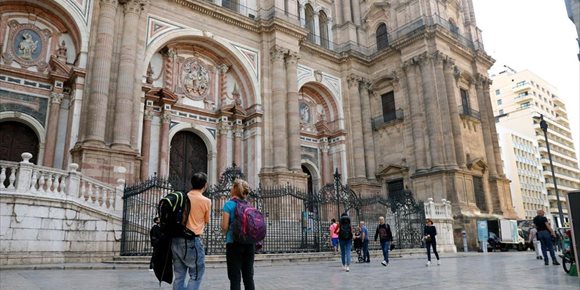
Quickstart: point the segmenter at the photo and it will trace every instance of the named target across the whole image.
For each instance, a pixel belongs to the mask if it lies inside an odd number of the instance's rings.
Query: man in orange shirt
[[[176,290],[186,289],[191,290],[199,290],[205,270],[205,254],[201,236],[203,234],[205,225],[210,221],[211,200],[201,194],[207,189],[207,177],[205,173],[198,172],[194,174],[191,179],[192,189],[187,193],[190,204],[190,209],[187,217],[187,221],[186,225],[188,232],[184,237],[177,237],[173,238],[171,249],[173,254],[173,268],[174,274],[173,289]],[[190,279],[186,285],[186,273],[189,273]]]

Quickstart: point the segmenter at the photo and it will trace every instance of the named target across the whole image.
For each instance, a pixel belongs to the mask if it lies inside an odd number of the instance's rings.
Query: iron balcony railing
[[[467,106],[461,105],[459,105],[458,108],[460,115],[472,117],[476,119],[481,120],[481,116],[480,112],[471,108]]]
[[[379,130],[379,129],[389,125],[394,124],[403,120],[404,118],[404,114],[402,109],[399,109],[393,112],[390,112],[381,116],[376,117],[372,119],[372,124],[373,130]]]

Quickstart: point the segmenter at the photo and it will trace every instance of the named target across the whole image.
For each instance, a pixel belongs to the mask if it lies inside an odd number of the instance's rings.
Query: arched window
[[[320,35],[321,45],[325,48],[329,48],[329,44],[331,40],[330,38],[329,40],[328,22],[328,18],[324,11],[320,11],[319,13],[319,17]]]
[[[388,47],[389,43],[388,42],[388,38],[387,27],[385,23],[381,23],[378,27],[376,31],[376,36],[377,48],[378,50],[382,50]]]
[[[314,15],[314,11],[311,5],[306,3],[305,8],[305,28],[309,31],[308,38],[311,42],[315,42],[315,34]]]

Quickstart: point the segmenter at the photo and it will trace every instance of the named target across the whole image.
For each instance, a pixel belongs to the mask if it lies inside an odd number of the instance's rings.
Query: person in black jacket
[[[383,254],[384,260],[380,263],[384,266],[387,266],[389,262],[389,250],[390,244],[393,240],[393,236],[389,225],[385,223],[385,219],[381,216],[379,219],[379,224],[377,227],[374,238],[374,241],[377,241],[377,238],[380,238],[380,243]]]
[[[154,251],[162,237],[162,231],[159,225],[160,221],[159,217],[155,217],[154,220],[154,224],[150,231],[150,235],[151,245],[153,247]],[[153,271],[153,256],[152,256],[149,267],[150,271]]]
[[[427,252],[428,262],[427,260],[426,266],[430,266],[431,261],[431,257],[430,248],[432,247],[437,260],[437,265],[440,265],[440,261],[438,253],[436,247],[436,238],[437,232],[432,220],[427,218],[426,223],[424,230],[424,239]]]

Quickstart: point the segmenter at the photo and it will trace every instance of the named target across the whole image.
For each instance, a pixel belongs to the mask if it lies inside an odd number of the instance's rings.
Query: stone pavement
[[[531,252],[508,252],[500,253],[457,255],[442,255],[442,265],[425,266],[425,259],[417,257],[393,259],[387,267],[380,266],[380,261],[376,260],[369,264],[352,264],[349,273],[342,271],[340,262],[293,263],[255,267],[256,289],[310,289],[316,290],[321,289],[446,289],[487,289],[580,289],[580,280],[576,277],[571,277],[565,274],[561,266],[544,266],[542,261],[537,261]],[[171,289],[165,282],[161,288],[152,273],[142,269],[119,269],[115,270],[0,270],[0,290],[72,289]],[[203,284],[203,289],[228,289],[229,285],[225,267],[207,268]]]

